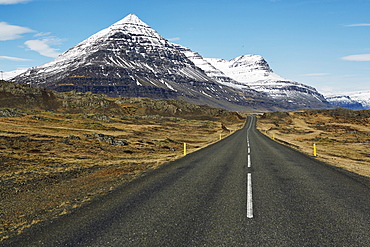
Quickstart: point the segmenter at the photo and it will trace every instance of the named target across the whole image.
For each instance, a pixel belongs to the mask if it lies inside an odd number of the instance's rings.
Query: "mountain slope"
[[[236,110],[245,110],[249,108],[250,103],[246,102],[243,94],[221,85],[206,75],[204,71],[194,65],[188,58],[154,30],[134,15],[130,15],[78,44],[62,54],[52,62],[30,69],[12,80],[16,82],[23,82],[38,86],[43,86],[49,89],[60,91],[66,91],[75,90],[85,92],[102,93],[112,96],[138,96],[156,98],[169,98],[186,100],[191,103],[204,104]],[[268,104],[273,105],[273,101]]]
[[[222,84],[243,92],[253,90],[257,92],[264,97],[273,101],[282,108],[293,110],[303,109],[328,108],[332,107],[321,94],[317,92],[315,88],[293,81],[284,78],[274,73],[262,56],[256,55],[246,55],[235,58],[229,61],[228,60],[213,58],[204,58],[187,48],[178,45],[178,49],[182,51],[192,62],[203,70],[210,77]]]
[[[370,109],[370,91],[360,91],[358,92],[353,92],[347,93],[352,99],[357,101],[362,104],[365,109]]]
[[[290,104],[294,107],[303,109],[314,108],[324,108],[328,107],[328,104],[323,96],[317,92],[315,88],[293,81],[284,78],[274,73],[262,56],[256,55],[244,55],[246,56],[241,56],[228,61],[220,59],[205,59],[215,67],[219,69],[231,78],[243,85],[247,85],[252,89],[257,91],[266,93],[275,100],[277,100]],[[235,85],[236,89],[240,87],[239,85]]]
[[[370,91],[361,91],[357,92],[351,92],[339,94],[331,94],[325,95],[326,99],[332,104],[339,107],[346,108],[354,110],[370,109]]]
[[[326,96],[326,98],[331,104],[341,108],[345,108],[355,110],[362,110],[364,109],[363,105],[359,102],[355,100],[351,99],[351,97],[343,95],[337,95],[335,96]]]
[[[20,74],[25,72],[26,70],[27,72],[27,68],[20,68],[22,69],[17,69],[12,71],[4,72],[2,72],[2,79],[5,80],[10,80]]]
[[[158,98],[168,98],[187,101],[191,103],[202,104],[234,110],[245,111],[268,111],[324,108],[331,107],[317,94],[314,101],[312,96],[314,89],[306,87],[298,83],[289,82],[289,89],[295,88],[295,90],[286,90],[283,81],[279,81],[283,86],[276,90],[276,85],[272,87],[264,85],[262,90],[256,83],[252,83],[253,87],[230,74],[231,69],[223,71],[217,65],[204,60],[198,53],[199,59],[191,59],[188,52],[176,45],[169,42],[135,15],[131,14],[103,30],[93,35],[62,54],[53,61],[30,69],[14,78],[13,81],[18,83],[23,82],[35,86],[42,86],[48,89],[64,92],[74,90],[82,92],[91,92],[115,97],[126,96]],[[240,59],[233,61],[233,66],[241,64],[240,69],[245,70],[246,64]],[[271,84],[277,84],[280,77],[273,76],[272,71],[268,71],[271,78]],[[301,98],[297,99],[291,96],[291,92],[300,91]],[[267,73],[260,69],[264,66],[253,70],[257,73]],[[203,64],[197,63],[203,60]]]

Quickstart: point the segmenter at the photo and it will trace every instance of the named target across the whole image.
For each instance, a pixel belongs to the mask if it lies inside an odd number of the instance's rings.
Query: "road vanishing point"
[[[370,246],[370,187],[344,172],[318,161],[314,158],[277,143],[255,129],[256,117],[249,117],[244,127],[228,137],[206,148],[164,165],[160,168],[99,198],[67,215],[35,225],[16,237],[3,241],[4,246],[204,246]]]

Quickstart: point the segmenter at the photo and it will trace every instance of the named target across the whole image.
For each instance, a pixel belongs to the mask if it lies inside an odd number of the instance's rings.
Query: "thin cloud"
[[[329,75],[332,73],[312,73],[308,74],[302,74],[299,76],[322,76]]]
[[[0,0],[0,5],[5,5],[16,4],[21,3],[28,2],[31,0]]]
[[[351,61],[370,61],[370,54],[361,54],[357,55],[353,55],[342,57],[341,58],[342,60]]]
[[[61,54],[62,53],[58,52],[58,49],[50,47],[50,45],[53,45],[60,44],[61,40],[57,38],[51,37],[47,38],[35,40],[29,40],[24,43],[28,48],[29,49],[37,52],[41,55],[48,57],[56,58],[57,56]]]
[[[47,32],[43,33],[45,32],[42,32],[35,34],[34,37],[38,37],[47,36],[51,34],[51,32]]]
[[[14,25],[11,25],[5,22],[0,22],[0,41],[14,40],[22,37],[21,35],[25,33],[36,32],[30,28],[18,26]]]
[[[169,41],[177,41],[181,39],[178,37],[174,37],[176,38],[171,38],[167,40]]]
[[[363,27],[370,26],[370,23],[361,23],[359,24],[355,24],[345,25],[345,27]]]
[[[32,61],[29,59],[19,58],[15,57],[5,56],[0,56],[0,60],[4,60],[17,61]]]

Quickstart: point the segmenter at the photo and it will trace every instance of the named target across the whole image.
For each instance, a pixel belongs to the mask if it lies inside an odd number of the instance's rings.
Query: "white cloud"
[[[332,74],[330,73],[311,73],[309,74],[303,74],[299,76],[323,76]]]
[[[177,41],[181,39],[178,37],[174,37],[176,38],[171,38],[167,40],[169,41]]]
[[[25,2],[31,1],[29,0],[0,0],[0,5],[4,5],[15,4]]]
[[[4,60],[17,61],[30,61],[30,59],[26,59],[14,57],[4,56],[0,56],[0,60]]]
[[[370,26],[370,23],[359,23],[361,24],[356,24],[344,25],[347,27],[359,27]]]
[[[33,32],[36,32],[30,28],[24,27],[13,25],[9,25],[8,23],[4,22],[0,22],[0,41],[12,40],[17,39],[22,37],[21,34]]]
[[[357,55],[353,55],[342,57],[341,58],[342,60],[351,61],[370,61],[370,54],[361,54]]]
[[[55,58],[61,53],[56,49],[49,46],[52,45],[60,44],[61,40],[57,38],[51,37],[47,38],[46,38],[39,40],[29,40],[25,42],[25,45],[31,50],[35,51],[44,56],[49,57]]]
[[[51,32],[45,32],[47,33],[41,32],[36,34],[35,33],[34,37],[38,37],[47,36],[51,34]]]

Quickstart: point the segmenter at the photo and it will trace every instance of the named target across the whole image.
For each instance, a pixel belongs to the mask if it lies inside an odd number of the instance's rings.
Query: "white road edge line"
[[[249,218],[253,218],[253,209],[252,192],[252,178],[251,173],[248,173],[247,180],[247,217]]]
[[[251,158],[249,154],[248,156],[248,168],[252,167],[251,166]]]

